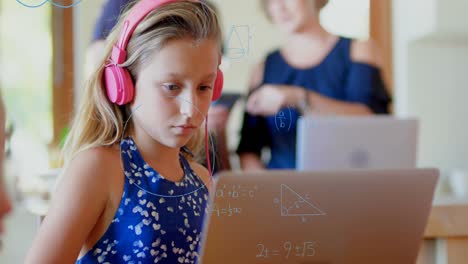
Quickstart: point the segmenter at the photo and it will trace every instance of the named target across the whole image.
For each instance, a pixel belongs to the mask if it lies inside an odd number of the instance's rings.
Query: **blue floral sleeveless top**
[[[208,212],[207,204],[209,197],[208,190],[202,181],[193,171],[184,156],[180,153],[180,161],[186,175],[180,182],[173,182],[166,179],[152,168],[144,161],[131,137],[121,141],[121,154],[124,167],[125,180],[124,189],[120,204],[112,222],[103,236],[89,252],[75,263],[81,264],[94,263],[124,263],[133,264],[156,263],[197,263],[204,216]]]

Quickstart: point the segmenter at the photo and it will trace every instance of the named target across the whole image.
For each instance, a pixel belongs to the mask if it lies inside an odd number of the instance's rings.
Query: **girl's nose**
[[[197,99],[193,92],[187,91],[188,92],[182,95],[178,98],[180,102],[180,113],[190,118],[192,118],[194,114],[197,110]]]

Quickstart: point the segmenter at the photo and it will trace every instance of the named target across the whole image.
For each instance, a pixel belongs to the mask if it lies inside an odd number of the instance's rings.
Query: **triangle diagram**
[[[230,58],[239,58],[245,55],[247,51],[245,47],[241,37],[238,31],[238,26],[232,26],[227,39],[227,52]]]
[[[281,188],[281,216],[310,216],[327,215],[323,211],[299,194],[290,187],[282,183]]]

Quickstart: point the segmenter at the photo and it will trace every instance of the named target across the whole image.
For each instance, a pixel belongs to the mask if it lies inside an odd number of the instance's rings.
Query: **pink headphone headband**
[[[148,1],[142,0],[144,1],[138,1],[127,16],[125,22],[124,20],[122,31],[120,35],[119,39],[117,43],[112,50],[111,59],[114,63],[119,64],[124,62],[126,58],[126,46],[134,31],[140,22],[151,12],[156,8],[164,4],[177,1],[175,0],[156,0]]]

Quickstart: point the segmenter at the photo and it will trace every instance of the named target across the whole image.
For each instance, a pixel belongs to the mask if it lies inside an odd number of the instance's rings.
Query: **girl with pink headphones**
[[[210,103],[221,94],[223,77],[218,67],[221,59],[221,32],[216,15],[205,3],[197,1],[158,0],[140,0],[120,19],[118,24],[107,39],[107,47],[102,62],[87,84],[80,107],[65,145],[65,160],[64,172],[53,196],[51,206],[26,259],[26,263],[187,263],[196,263],[211,182],[211,173],[197,162],[205,140],[205,154],[207,150],[206,116]]]

